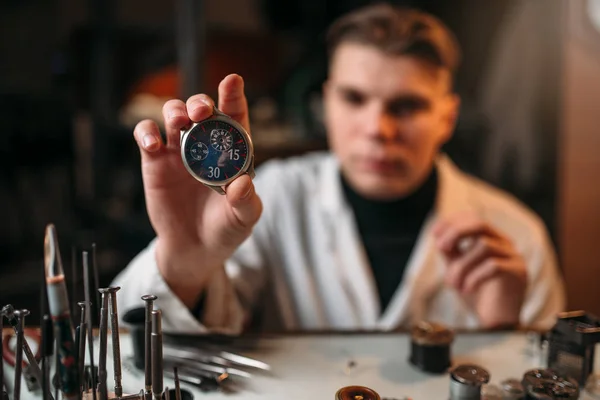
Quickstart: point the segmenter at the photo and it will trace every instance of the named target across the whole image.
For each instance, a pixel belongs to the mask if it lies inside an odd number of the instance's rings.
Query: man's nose
[[[396,120],[386,110],[381,107],[372,107],[366,119],[366,131],[369,136],[382,140],[396,140],[399,135],[399,128]]]

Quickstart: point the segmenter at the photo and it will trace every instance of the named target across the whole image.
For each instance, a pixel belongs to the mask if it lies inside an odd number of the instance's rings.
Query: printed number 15
[[[240,156],[239,153],[239,149],[232,149],[228,150],[230,160],[239,160]]]

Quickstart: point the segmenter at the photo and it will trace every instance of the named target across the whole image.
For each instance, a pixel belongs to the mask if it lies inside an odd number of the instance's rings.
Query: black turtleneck
[[[392,297],[402,280],[404,272],[421,229],[427,216],[434,207],[438,185],[437,171],[435,167],[426,181],[417,191],[402,199],[390,201],[378,201],[366,199],[354,191],[343,176],[341,177],[343,190],[346,198],[353,210],[358,229],[361,236],[379,293],[381,312],[385,311]]]

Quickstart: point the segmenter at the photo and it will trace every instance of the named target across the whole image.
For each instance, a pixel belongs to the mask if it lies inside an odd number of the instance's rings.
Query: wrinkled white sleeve
[[[562,275],[558,267],[556,256],[553,247],[544,228],[538,236],[537,243],[526,256],[526,261],[528,265],[528,287],[521,313],[521,325],[546,330],[553,327],[557,319],[557,314],[564,311],[566,306],[566,295]]]
[[[119,308],[121,316],[131,309],[145,306],[141,296],[147,294],[156,294],[155,308],[162,310],[163,328],[165,332],[196,333],[215,332],[229,334],[239,334],[251,316],[252,309],[263,287],[266,278],[265,253],[269,251],[269,243],[274,243],[269,238],[269,209],[273,208],[269,202],[270,194],[273,190],[267,182],[273,182],[273,173],[277,173],[276,168],[267,168],[268,162],[255,179],[255,187],[263,203],[263,213],[252,234],[238,249],[224,267],[213,276],[206,289],[204,305],[200,315],[194,315],[171,290],[160,273],[155,259],[155,239],[131,261],[129,265],[117,276],[112,284],[122,288],[118,293]]]

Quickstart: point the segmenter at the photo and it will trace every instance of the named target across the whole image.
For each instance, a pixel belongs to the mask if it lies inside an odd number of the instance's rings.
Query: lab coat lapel
[[[397,328],[401,326],[411,325],[426,317],[428,313],[427,307],[429,300],[444,286],[445,269],[446,267],[442,256],[435,246],[432,230],[437,219],[451,215],[455,213],[472,209],[472,205],[469,199],[468,188],[460,178],[460,173],[446,155],[440,155],[436,161],[439,177],[439,185],[435,208],[426,221],[422,228],[409,260],[403,279],[378,323],[378,328],[388,330]]]
[[[353,213],[343,196],[339,174],[339,165],[333,157],[324,169],[321,184],[321,202],[323,209],[323,222],[327,225],[330,235],[334,264],[333,268],[326,268],[325,272],[330,282],[328,293],[324,293],[326,307],[331,307],[332,317],[338,327],[353,329],[374,329],[380,312],[378,294],[365,251],[356,226]]]

